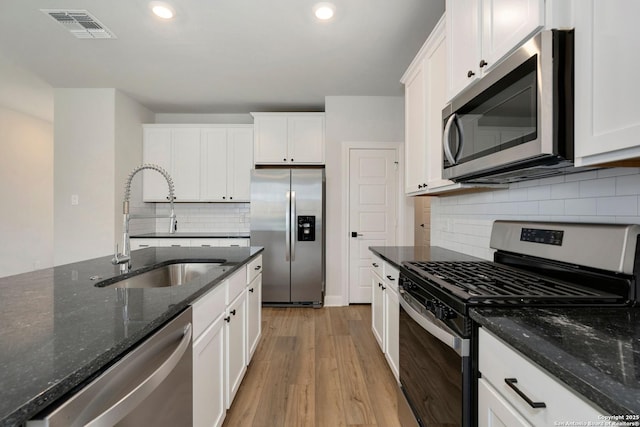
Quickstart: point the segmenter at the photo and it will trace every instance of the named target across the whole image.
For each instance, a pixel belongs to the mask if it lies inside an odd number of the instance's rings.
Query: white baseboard
[[[324,306],[331,307],[335,307],[349,305],[344,303],[343,298],[342,296],[335,296],[325,295],[324,300]]]

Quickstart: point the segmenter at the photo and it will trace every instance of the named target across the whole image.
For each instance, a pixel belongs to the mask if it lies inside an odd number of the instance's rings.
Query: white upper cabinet
[[[575,32],[575,140],[576,166],[594,165],[607,163],[638,166],[640,155],[640,103],[636,71],[640,66],[640,57],[637,52],[640,41],[640,29],[637,18],[640,14],[640,2],[633,0],[609,0],[605,1],[583,0],[574,10]]]
[[[254,152],[256,164],[324,164],[324,138],[325,122],[324,113],[251,113],[254,117]]]
[[[425,91],[426,81],[425,64],[426,58],[420,54],[401,80],[405,87],[405,192],[409,194],[426,190],[427,182],[427,156],[426,123],[427,119],[426,106],[427,95]]]
[[[252,127],[226,127],[224,128],[206,128],[202,130],[202,197],[202,201],[212,201],[223,202],[228,201],[237,202],[250,201],[250,171],[253,165],[253,132]]]
[[[449,83],[449,99],[454,97],[470,84],[474,82],[533,34],[544,26],[545,7],[544,0],[446,0]]]
[[[200,196],[200,131],[196,128],[182,128],[178,129],[164,128],[154,128],[144,127],[143,162],[158,165],[165,169],[172,177],[175,188],[175,201],[198,201]],[[168,201],[168,186],[166,180],[157,171],[145,170],[143,174],[143,187],[144,201]]]
[[[245,202],[250,200],[250,171],[253,166],[253,125],[144,125],[143,162],[157,164],[169,171],[174,182],[177,202]],[[163,177],[155,171],[144,171],[143,200],[150,202],[166,202],[168,193],[167,184]]]

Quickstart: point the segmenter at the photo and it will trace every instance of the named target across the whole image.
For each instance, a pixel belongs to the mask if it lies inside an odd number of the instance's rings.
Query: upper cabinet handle
[[[479,64],[479,67],[482,68],[488,65],[488,63],[483,59],[482,59]]]
[[[471,70],[469,70],[467,74],[467,77],[470,78],[474,76],[476,74]]]
[[[380,266],[376,263],[372,263],[372,265],[376,268]]]
[[[393,281],[396,279],[394,278],[390,275],[385,276],[391,281]]]

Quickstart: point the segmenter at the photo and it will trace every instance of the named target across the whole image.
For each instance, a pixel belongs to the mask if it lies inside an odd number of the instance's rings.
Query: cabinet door
[[[250,172],[253,167],[253,130],[249,128],[229,128],[227,132],[227,158],[228,166],[226,179],[227,185],[227,201],[250,201]]]
[[[640,143],[638,139],[640,132],[640,104],[638,100],[639,94],[636,71],[640,68],[640,57],[637,53],[640,36],[640,28],[637,23],[640,12],[640,2],[632,0],[619,0],[599,1],[589,0],[580,2],[580,7],[574,7],[575,21],[575,137],[576,165],[579,166],[626,160],[640,157]]]
[[[246,360],[248,365],[249,364],[257,346],[261,335],[261,317],[262,299],[261,295],[262,285],[262,275],[259,273],[247,287],[248,292],[247,301],[247,356]]]
[[[426,190],[427,163],[426,148],[426,114],[425,107],[427,102],[427,98],[432,95],[425,93],[425,82],[424,61],[423,59],[405,82],[405,138],[406,142],[405,155],[406,162],[405,175],[405,193],[413,193]]]
[[[267,116],[256,116],[254,122],[254,152],[256,164],[279,164],[288,163],[287,140],[287,116],[283,114],[275,116],[271,115]]]
[[[478,380],[478,427],[526,427],[531,425],[486,381],[482,378]]]
[[[290,163],[299,164],[320,164],[324,163],[324,115],[293,115],[288,118],[288,155]]]
[[[143,132],[144,133],[143,148],[143,162],[149,164],[154,164],[161,167],[171,174],[172,155],[171,142],[171,129],[167,128],[155,129],[157,128],[145,128]],[[169,193],[167,183],[164,177],[156,171],[152,170],[143,170],[143,201],[167,201],[167,197]]]
[[[482,0],[482,40],[481,57],[487,65],[483,66],[483,72],[487,71],[513,50],[537,31],[544,26],[544,0]]]
[[[443,162],[442,131],[442,111],[447,101],[446,82],[448,78],[446,64],[447,57],[444,27],[437,27],[432,35],[433,41],[427,53],[424,63],[424,68],[426,75],[426,91],[428,95],[426,101],[426,132],[427,168],[426,166],[428,189],[432,190],[440,187],[453,184],[453,182],[442,178]]]
[[[177,201],[200,201],[200,169],[201,165],[200,140],[200,128],[172,129],[172,154],[173,160],[171,173],[175,186]]]
[[[448,50],[449,90],[449,99],[453,97],[479,77],[479,65],[481,53],[480,20],[480,0],[446,0],[446,34]]]
[[[227,141],[228,131],[224,128],[212,128],[210,129],[203,129],[202,134],[202,196],[204,201],[221,201],[226,200],[227,194],[227,176],[228,162]]]
[[[372,301],[371,305],[372,315],[372,331],[383,353],[385,349],[384,344],[384,289],[383,291],[384,282],[380,277],[375,274],[372,274]]]
[[[385,291],[385,310],[386,314],[385,335],[385,347],[386,345],[385,354],[388,363],[397,381],[399,381],[399,304],[398,295],[392,288],[388,287]]]
[[[193,345],[193,426],[220,426],[226,414],[224,395],[224,323],[223,316],[219,316],[196,340]]]
[[[225,314],[225,348],[226,390],[226,408],[229,408],[238,389],[246,371],[246,301],[246,288],[242,292],[228,307]]]

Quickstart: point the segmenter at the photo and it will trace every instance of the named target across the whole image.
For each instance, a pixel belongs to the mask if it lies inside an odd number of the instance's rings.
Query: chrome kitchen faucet
[[[172,179],[168,172],[160,166],[153,164],[144,164],[135,168],[129,175],[125,185],[125,191],[123,205],[123,248],[122,253],[118,253],[118,244],[116,243],[115,253],[111,263],[115,265],[120,265],[120,273],[128,272],[131,266],[129,224],[130,219],[153,218],[170,218],[169,233],[175,233],[177,226],[176,216],[174,210],[174,184]],[[168,217],[160,215],[131,215],[129,212],[129,205],[132,179],[136,174],[144,169],[148,169],[157,171],[166,179],[169,189],[170,213]]]

